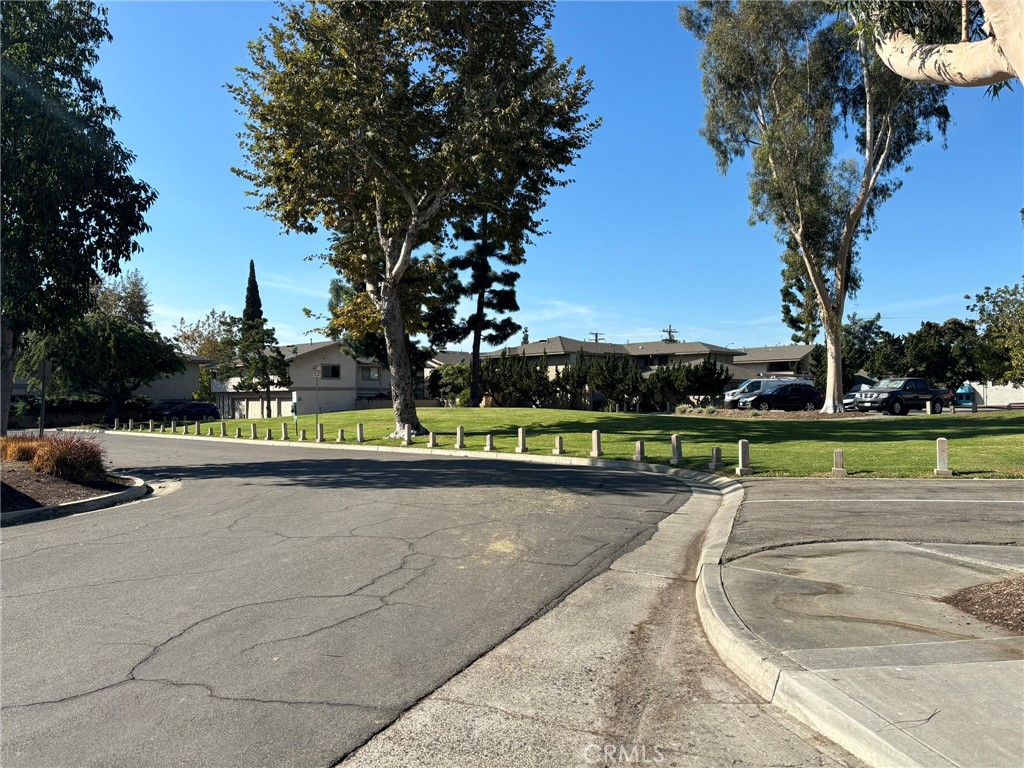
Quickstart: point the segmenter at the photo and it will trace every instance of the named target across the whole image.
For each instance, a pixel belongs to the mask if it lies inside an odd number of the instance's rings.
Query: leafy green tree
[[[908,367],[906,359],[905,336],[895,335],[883,330],[879,335],[878,343],[874,348],[865,368],[876,379],[905,375]]]
[[[398,438],[408,425],[416,435],[425,433],[415,410],[412,371],[406,348],[401,288],[417,248],[444,240],[452,225],[465,220],[468,205],[497,178],[506,179],[501,189],[516,188],[513,179],[547,187],[563,183],[556,174],[578,156],[596,126],[582,114],[592,86],[582,72],[558,60],[548,35],[555,7],[552,2],[488,3],[409,3],[315,2],[281,6],[279,20],[248,47],[253,65],[240,69],[240,82],[229,87],[247,117],[241,141],[249,167],[235,171],[252,184],[258,208],[280,221],[286,230],[313,232],[323,226],[341,239],[331,261],[351,284],[365,284],[367,297],[377,309],[387,348]],[[565,149],[558,157],[549,153],[552,141]]]
[[[1024,71],[1024,17],[1020,12],[1019,0],[981,0],[975,3],[964,0],[844,0],[832,4],[849,13],[858,22],[858,29],[871,36],[880,59],[896,74],[913,81],[961,87],[989,86],[993,94]]]
[[[466,362],[441,365],[436,371],[438,375],[436,390],[442,399],[451,402],[459,403],[464,394],[468,403],[468,395],[470,380],[470,366]]]
[[[91,2],[49,1],[41,2],[2,2],[0,10],[0,95],[3,129],[0,133],[0,166],[4,170],[0,191],[0,219],[3,223],[3,248],[0,271],[0,434],[6,433],[15,366],[25,334],[58,332],[92,308],[92,288],[103,274],[118,274],[121,263],[140,250],[136,237],[149,229],[143,217],[157,196],[150,186],[133,178],[129,172],[134,156],[117,141],[110,125],[119,117],[116,109],[105,100],[101,83],[92,73],[101,44],[110,41],[105,10]]]
[[[852,35],[848,24],[831,16],[821,3],[702,2],[680,8],[680,22],[702,42],[703,88],[707,104],[702,134],[713,150],[721,171],[751,152],[750,194],[753,220],[773,224],[780,242],[799,255],[804,267],[803,286],[815,302],[799,301],[802,326],[816,320],[824,328],[828,365],[824,412],[842,410],[843,386],[841,331],[846,299],[857,280],[858,243],[872,231],[876,210],[902,184],[896,174],[904,168],[915,145],[930,140],[933,127],[944,134],[949,118],[943,87],[918,85],[899,78],[876,59],[866,38]],[[857,156],[840,156],[846,131],[852,127]],[[816,317],[806,316],[813,305]]]
[[[907,374],[928,378],[934,386],[943,385],[955,391],[966,381],[976,381],[981,377],[980,364],[981,341],[974,323],[952,318],[940,325],[933,322],[924,322],[919,330],[906,335],[904,343]]]
[[[193,399],[200,402],[213,402],[213,380],[215,372],[226,367],[230,370],[237,351],[237,345],[240,329],[241,318],[230,316],[226,312],[211,309],[209,313],[196,321],[188,324],[183,317],[174,328],[173,341],[186,353],[207,358],[210,362],[201,366],[199,373],[199,389],[193,393]]]
[[[244,306],[236,346],[237,359],[219,374],[221,378],[238,377],[234,387],[236,391],[251,391],[264,393],[264,411],[266,419],[271,417],[270,393],[273,387],[288,387],[292,384],[287,363],[278,345],[274,329],[269,326],[262,310],[262,303],[256,278],[254,263],[251,259]]]
[[[71,321],[58,331],[28,336],[18,371],[31,379],[39,361],[49,359],[53,362],[52,392],[71,396],[89,394],[101,397],[106,403],[104,421],[112,421],[135,390],[162,377],[184,372],[184,363],[176,347],[152,328],[149,312],[148,288],[136,271],[123,280],[108,279],[94,291],[102,300],[95,309],[84,317]]]
[[[871,372],[879,345],[893,338],[881,328],[881,315],[877,314],[871,318],[859,318],[855,313],[850,315],[842,327],[843,385],[844,392],[851,390],[856,383],[856,372],[862,369]],[[812,349],[809,362],[811,376],[816,386],[820,389],[826,385],[827,377],[827,354],[823,345],[818,344]],[[888,361],[885,365],[902,371],[906,367],[901,340],[897,348],[900,353],[898,361],[894,358]]]
[[[593,359],[589,379],[591,389],[605,398],[609,405],[616,410],[629,410],[629,406],[644,393],[644,379],[630,357],[623,355],[613,355]]]
[[[488,395],[500,406],[509,406],[521,401],[529,402],[533,407],[541,407],[552,394],[552,386],[548,371],[547,356],[543,355],[539,358],[529,358],[524,355],[510,355],[504,350],[499,358],[491,359],[482,367],[481,384],[483,391]]]
[[[718,363],[715,356],[709,354],[703,361],[685,366],[682,370],[685,374],[685,384],[684,395],[693,401],[697,406],[707,405],[724,393],[726,386],[733,376],[727,367]]]
[[[551,382],[552,393],[564,406],[574,410],[579,409],[588,410],[592,409],[593,401],[593,391],[590,384],[591,373],[593,369],[595,359],[581,352],[577,356],[575,363],[557,368],[555,375]]]
[[[981,294],[975,295],[973,303],[967,308],[978,315],[978,326],[982,333],[981,366],[985,380],[1024,386],[1024,291],[1023,282],[1017,284],[1004,286],[993,290],[987,286]]]

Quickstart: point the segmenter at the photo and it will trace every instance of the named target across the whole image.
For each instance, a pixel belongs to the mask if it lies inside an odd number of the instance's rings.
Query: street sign
[[[313,377],[318,380],[321,376],[321,365],[314,365],[312,368],[313,372]]]

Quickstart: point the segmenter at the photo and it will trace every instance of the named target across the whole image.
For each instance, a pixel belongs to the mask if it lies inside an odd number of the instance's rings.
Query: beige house
[[[390,376],[387,368],[374,361],[355,360],[343,352],[336,341],[313,343],[285,345],[278,346],[288,364],[292,385],[287,388],[273,388],[270,395],[271,415],[275,417],[312,414],[355,409],[362,403],[369,403],[374,399],[390,401]],[[214,381],[215,400],[223,418],[262,418],[264,393],[234,390],[238,380],[234,378],[224,382]]]

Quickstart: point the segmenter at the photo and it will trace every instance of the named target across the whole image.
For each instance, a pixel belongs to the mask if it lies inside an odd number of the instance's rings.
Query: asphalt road
[[[658,522],[688,499],[687,487],[669,477],[591,469],[109,435],[104,441],[115,467],[160,485],[160,493],[135,503],[82,516],[7,528],[1,532],[3,766],[333,765],[437,687],[651,535]]]

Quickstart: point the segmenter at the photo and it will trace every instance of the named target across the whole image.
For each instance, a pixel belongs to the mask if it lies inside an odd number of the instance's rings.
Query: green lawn
[[[649,414],[619,414],[541,409],[419,408],[420,421],[437,435],[438,448],[454,448],[456,427],[464,426],[467,450],[482,452],[486,434],[493,435],[496,452],[514,453],[517,427],[525,427],[530,451],[550,455],[556,436],[563,436],[566,456],[589,457],[592,429],[601,430],[604,458],[631,460],[637,440],[644,440],[647,458],[650,463],[669,464],[671,433],[681,434],[685,468],[706,470],[712,447],[721,447],[726,474],[734,474],[740,438],[750,440],[751,463],[756,476],[828,476],[835,448],[845,449],[845,466],[852,477],[932,477],[936,456],[935,440],[943,436],[949,441],[950,467],[956,476],[990,478],[1024,478],[1024,412],[961,413],[956,415],[802,420],[747,419]],[[355,444],[356,424],[362,422],[367,445],[398,445],[398,441],[384,439],[395,427],[391,409],[322,413],[326,442],[336,442],[339,428],[345,430],[346,443]],[[233,437],[240,426],[243,439],[249,439],[251,423],[256,423],[260,440],[271,427],[275,441],[281,439],[281,423],[288,423],[290,440],[296,440],[293,418],[263,420],[227,421],[227,435]],[[316,438],[313,415],[299,417],[298,424],[310,441]],[[417,437],[413,445],[426,448],[427,437]]]

